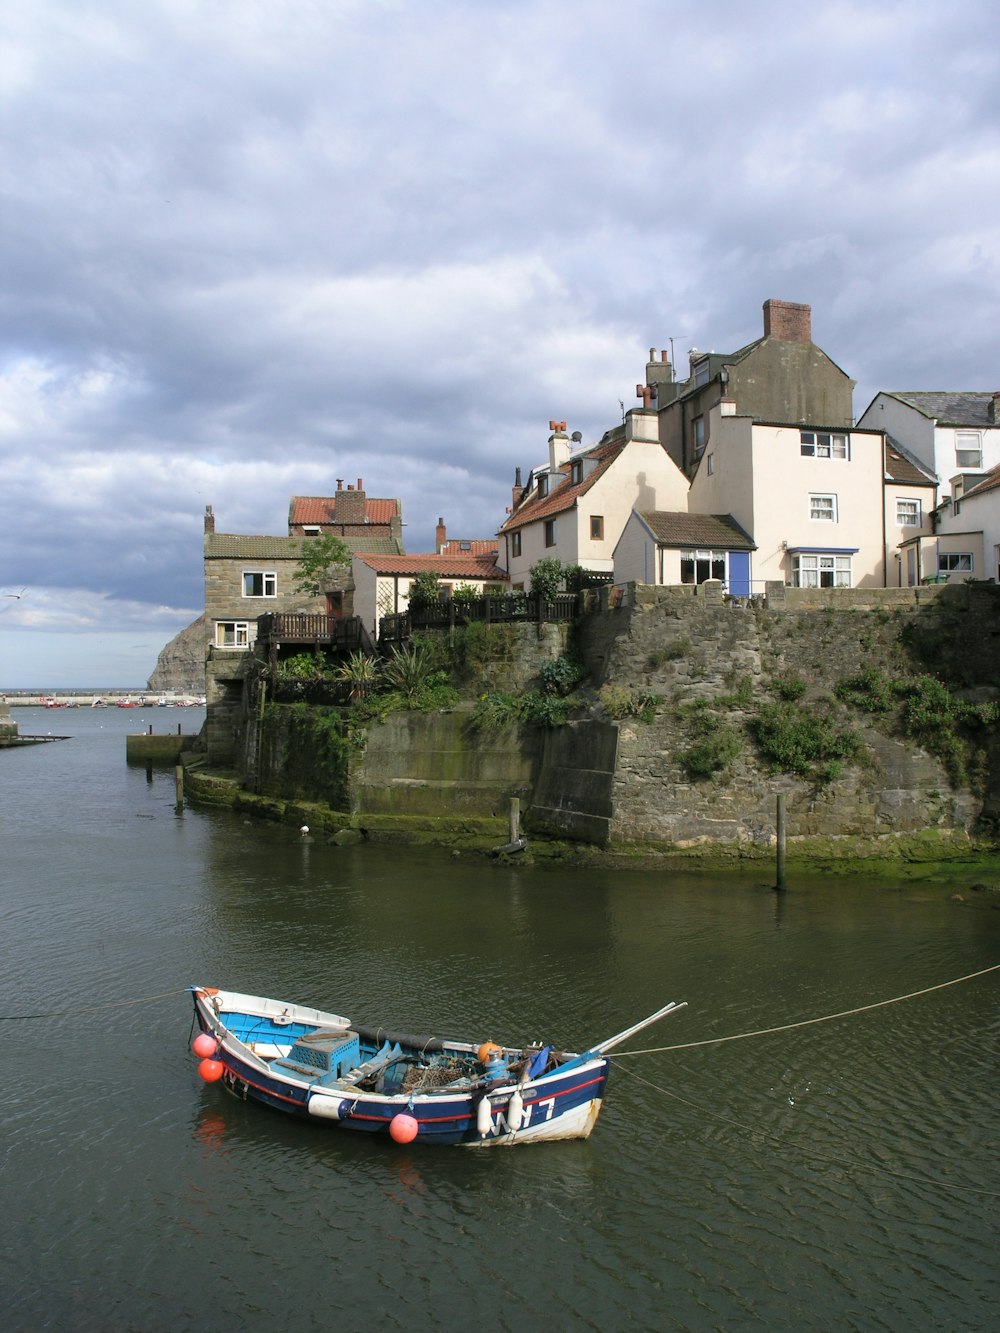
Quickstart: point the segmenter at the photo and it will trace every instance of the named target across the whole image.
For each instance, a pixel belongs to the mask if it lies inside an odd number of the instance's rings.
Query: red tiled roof
[[[326,525],[345,522],[336,517],[337,497],[320,497],[296,496],[291,499],[289,511],[289,525]],[[399,501],[395,499],[365,497],[365,513],[368,524],[389,524],[399,513]],[[349,495],[357,493],[346,491],[340,494]]]
[[[370,553],[356,555],[358,560],[382,575],[414,576],[424,572],[433,572],[444,578],[488,579],[494,581],[507,581],[509,575],[498,568],[492,555],[455,555],[441,554],[385,555]]]
[[[623,434],[606,442],[601,443],[574,457],[595,460],[598,464],[582,481],[574,485],[569,482],[572,460],[561,467],[560,471],[566,480],[558,484],[552,490],[552,479],[550,474],[550,490],[548,495],[539,498],[534,488],[527,500],[521,503],[501,527],[500,532],[508,532],[573,507],[578,497],[587,492],[620,454],[627,442]]]
[[[496,538],[490,539],[448,539],[444,544],[440,554],[450,556],[489,555],[498,553],[498,544]]]

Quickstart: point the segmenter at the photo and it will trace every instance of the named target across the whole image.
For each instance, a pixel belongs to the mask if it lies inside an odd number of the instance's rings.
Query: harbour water
[[[389,847],[337,848],[293,830],[174,806],[174,773],[125,765],[125,733],[200,724],[201,712],[152,709],[19,713],[22,731],[57,730],[71,740],[1,753],[4,1078],[0,1081],[3,1205],[0,1233],[0,1304],[7,1328],[73,1330],[468,1329],[985,1329],[996,1326],[1000,1174],[997,1161],[998,972],[836,1021],[712,1045],[691,1045],[858,1008],[981,971],[1000,962],[1000,913],[979,893],[954,902],[955,885],[791,878],[786,895],[773,894],[759,869],[739,878],[657,871],[508,867]],[[656,1051],[615,1059],[603,1113],[589,1141],[486,1152],[403,1147],[289,1119],[200,1083],[191,1049],[190,983],[215,984],[309,1003],[409,1030],[581,1047],[676,999],[689,1007],[627,1045]]]

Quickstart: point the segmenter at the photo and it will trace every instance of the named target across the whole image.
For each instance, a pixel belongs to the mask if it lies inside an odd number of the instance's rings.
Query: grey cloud
[[[592,439],[618,420],[652,346],[734,348],[760,334],[760,303],[770,295],[811,302],[815,338],[858,382],[858,412],[879,387],[997,388],[998,62],[986,0],[943,10],[931,4],[712,5],[543,0],[489,6],[230,2],[189,6],[41,0],[10,18],[3,130],[7,160],[0,486],[0,579],[59,587],[113,607],[198,608],[202,509],[213,502],[222,530],[282,531],[288,498],[362,476],[369,492],[402,498],[408,550],[429,549],[439,513],[453,532],[488,536],[502,520],[514,469],[540,460],[549,416],[565,417]]]

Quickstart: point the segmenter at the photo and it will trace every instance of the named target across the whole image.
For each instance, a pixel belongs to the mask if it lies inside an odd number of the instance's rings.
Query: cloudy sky
[[[761,333],[761,303],[770,296],[812,304],[814,338],[857,382],[857,415],[878,389],[999,389],[1000,73],[994,0],[796,2],[700,0],[12,0],[0,21],[3,346],[0,429],[0,688],[144,684],[165,644],[202,606],[202,513],[212,503],[219,531],[283,533],[291,494],[331,494],[338,477],[402,501],[407,551],[430,551],[439,514],[453,536],[490,536],[502,521],[515,471],[542,460],[551,416],[595,439],[633,404],[649,348],[733,350]]]

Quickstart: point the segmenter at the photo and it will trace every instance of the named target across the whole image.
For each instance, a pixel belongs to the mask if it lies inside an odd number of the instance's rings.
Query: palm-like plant
[[[363,702],[380,682],[382,677],[382,670],[378,661],[357,649],[333,671],[333,679],[348,685],[352,702]]]
[[[394,649],[390,657],[384,666],[382,674],[387,684],[401,695],[407,703],[413,704],[436,670],[432,655],[424,644],[412,644],[406,647]]]

